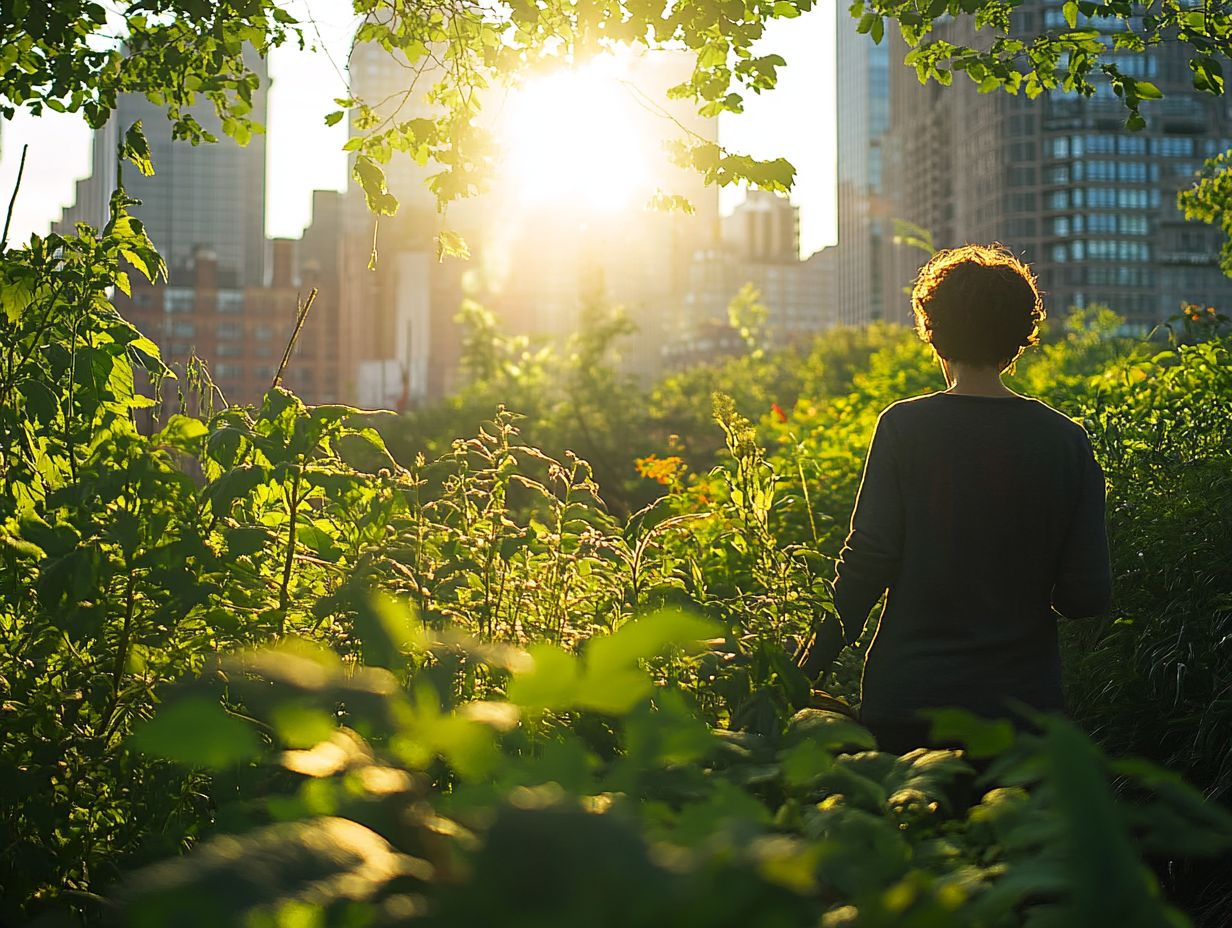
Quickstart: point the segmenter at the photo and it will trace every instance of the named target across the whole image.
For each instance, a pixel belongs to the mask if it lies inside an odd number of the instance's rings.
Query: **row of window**
[[[236,380],[243,379],[246,375],[246,365],[230,362],[220,362],[210,365],[211,374],[218,380]],[[261,365],[255,367],[252,372],[254,377],[259,380],[272,380],[277,371],[277,365]]]
[[[1139,209],[1158,208],[1161,203],[1160,191],[1156,189],[1124,188],[1106,187],[1108,188],[1077,188],[1070,190],[1058,190],[1048,193],[1045,198],[1046,210],[1064,210],[1083,207],[1096,208]]]
[[[1095,233],[1106,233],[1126,235],[1147,235],[1150,231],[1149,218],[1143,213],[1096,213],[1087,215],[1079,214],[1054,217],[1051,221],[1051,233],[1056,236],[1068,236],[1072,234]]]
[[[1199,157],[1208,158],[1232,148],[1232,138],[1197,138],[1186,136],[1161,136],[1147,137],[1142,135],[1110,134],[1065,135],[1045,140],[1044,151],[1046,156],[1058,159],[1098,154],[1139,155],[1153,155],[1167,157]]]
[[[1095,298],[1102,302],[1107,302],[1115,312],[1124,316],[1155,315],[1156,299],[1151,293],[1128,293],[1116,295],[1110,298],[1103,295]],[[1083,291],[1078,291],[1073,294],[1070,302],[1075,306],[1082,307],[1087,304],[1087,296]],[[1146,330],[1154,326],[1144,323],[1135,323],[1134,325],[1143,327],[1141,331],[1134,331],[1134,334],[1146,334]],[[1121,332],[1129,334],[1129,329],[1122,327]]]
[[[1129,287],[1154,288],[1156,279],[1154,266],[1146,265],[1084,264],[1070,266],[1054,271],[1055,279],[1068,286]]]
[[[1063,184],[1085,181],[1112,181],[1146,183],[1159,181],[1161,172],[1159,163],[1138,161],[1092,160],[1087,162],[1079,161],[1051,165],[1044,170],[1045,182],[1049,184]],[[1015,178],[1014,169],[1011,169],[1011,184]]]
[[[169,314],[191,312],[198,308],[197,291],[189,288],[167,288],[164,293],[164,311]],[[217,291],[215,308],[221,313],[239,313],[244,311],[245,303],[243,291],[227,290]],[[202,305],[202,309],[209,308]]]
[[[241,325],[233,323],[219,323],[215,330],[215,337],[221,341],[231,339],[244,339],[245,335]],[[190,338],[197,336],[197,327],[195,323],[184,321],[175,321],[171,326],[171,334],[177,337]],[[264,324],[258,324],[253,327],[253,337],[259,341],[267,341],[274,337],[274,330],[272,326]]]
[[[1066,263],[1070,261],[1138,261],[1145,262],[1150,260],[1150,246],[1145,242],[1126,240],[1078,240],[1063,244],[1053,245],[1049,253],[1054,263]]]

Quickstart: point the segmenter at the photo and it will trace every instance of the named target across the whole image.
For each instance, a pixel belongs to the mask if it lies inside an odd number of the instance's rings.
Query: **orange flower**
[[[771,410],[781,424],[788,421],[788,416],[778,403],[772,403]]]
[[[641,477],[651,479],[663,485],[668,486],[676,482],[686,469],[687,465],[680,456],[670,456],[660,460],[654,453],[644,458],[635,459],[635,467]]]

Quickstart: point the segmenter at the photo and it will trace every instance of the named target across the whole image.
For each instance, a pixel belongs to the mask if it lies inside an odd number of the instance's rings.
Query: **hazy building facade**
[[[351,179],[341,207],[340,265],[341,269],[340,311],[347,324],[340,333],[336,349],[353,375],[349,391],[360,406],[402,410],[448,394],[454,388],[462,335],[454,319],[460,307],[462,263],[456,259],[436,260],[436,235],[444,226],[426,181],[435,168],[419,165],[406,153],[397,153],[384,168],[388,190],[400,201],[396,216],[377,216],[369,212],[362,189]],[[348,63],[351,95],[372,105],[381,116],[408,119],[434,115],[425,95],[438,76],[431,68],[412,68],[401,58],[372,42],[354,45]],[[450,228],[467,234],[470,207],[464,202],[450,212]],[[350,136],[362,134],[352,118]],[[416,83],[408,86],[408,74]]]
[[[1185,221],[1175,204],[1177,190],[1189,184],[1204,158],[1232,147],[1232,103],[1225,97],[1200,96],[1193,92],[1184,49],[1164,42],[1141,53],[1117,55],[1117,64],[1130,75],[1158,84],[1166,98],[1143,105],[1147,128],[1135,133],[1125,129],[1126,108],[1105,84],[1091,99],[1060,91],[1031,100],[1002,93],[978,94],[975,85],[958,74],[952,87],[919,84],[913,69],[894,65],[890,84],[889,189],[896,214],[931,231],[937,247],[998,240],[1031,261],[1040,278],[1048,308],[1059,315],[1070,307],[1106,303],[1127,320],[1127,331],[1145,333],[1190,301],[1227,308],[1232,305],[1232,284],[1217,268],[1218,232],[1205,225]],[[1066,27],[1061,11],[1030,2],[1014,11],[1014,26],[1023,36]],[[975,37],[966,21],[946,24],[940,38],[970,44]],[[904,282],[919,262],[920,253],[898,250],[895,275]],[[889,50],[896,63],[906,50],[898,39]]]
[[[255,132],[246,146],[241,146],[225,135],[211,103],[203,100],[189,110],[205,130],[218,137],[217,143],[196,145],[172,139],[172,125],[162,108],[138,94],[121,94],[109,121],[94,135],[91,176],[77,183],[75,204],[64,211],[57,229],[70,232],[78,220],[100,227],[107,222],[110,196],[121,174],[126,193],[142,202],[130,211],[143,222],[148,235],[165,260],[172,278],[192,280],[195,253],[203,247],[216,254],[218,274],[230,286],[261,286],[265,281],[265,213],[266,149],[265,134]],[[139,120],[150,147],[155,174],[143,177],[131,164],[117,162],[117,145],[125,132]],[[249,63],[261,80],[252,96],[251,118],[262,125],[266,122],[268,82],[265,60],[255,59]]]
[[[664,342],[664,354],[673,367],[748,349],[730,323],[728,307],[746,284],[755,288],[767,314],[763,338],[769,345],[784,346],[805,341],[838,323],[834,287],[837,248],[826,248],[803,261],[799,258],[798,209],[784,197],[762,191],[750,191],[746,200],[722,221],[722,243],[713,248],[697,251],[691,264],[689,285],[678,322]]]
[[[901,283],[896,283],[890,257],[895,213],[886,191],[886,136],[890,128],[890,56],[887,41],[876,45],[868,35],[860,34],[844,3],[836,4],[837,90],[837,190],[838,238],[834,284],[838,320],[843,324],[858,325],[896,316],[901,299]]]

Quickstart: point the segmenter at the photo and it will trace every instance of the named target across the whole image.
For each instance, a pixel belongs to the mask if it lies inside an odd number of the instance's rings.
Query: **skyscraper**
[[[388,188],[400,203],[395,216],[376,216],[368,211],[363,193],[355,182],[348,187],[343,204],[340,310],[344,322],[337,349],[354,378],[351,391],[359,405],[399,409],[447,394],[452,385],[460,348],[460,334],[454,318],[461,304],[461,263],[455,259],[437,262],[435,236],[444,227],[425,179],[438,168],[417,165],[409,155],[399,152],[384,167]],[[435,115],[425,96],[440,74],[430,67],[420,70],[376,43],[355,44],[348,63],[351,96],[369,104],[384,117],[402,120]],[[464,202],[450,212],[450,227],[466,234],[471,207]],[[368,266],[375,247],[377,258],[375,269]],[[351,136],[362,132],[352,121]]]
[[[1202,159],[1232,146],[1232,103],[1225,97],[1198,96],[1193,90],[1184,48],[1169,41],[1135,54],[1117,53],[1116,62],[1129,75],[1158,84],[1166,99],[1143,105],[1147,127],[1138,133],[1125,130],[1126,108],[1105,83],[1091,99],[1058,90],[1033,100],[999,92],[980,95],[972,82],[957,74],[953,86],[920,85],[913,70],[899,65],[906,47],[897,39],[891,44],[889,193],[895,215],[930,229],[937,247],[997,239],[1031,261],[1040,278],[1048,308],[1057,315],[1072,307],[1104,302],[1127,319],[1127,331],[1144,333],[1177,311],[1182,300],[1232,307],[1232,284],[1217,268],[1217,231],[1185,220],[1175,205],[1176,192],[1190,182]],[[1067,27],[1061,10],[1033,1],[1014,10],[1014,31],[1023,36]],[[940,38],[971,45],[975,37],[967,18],[940,25]],[[899,250],[894,277],[906,281],[918,259]]]
[[[173,278],[191,279],[193,255],[203,247],[216,254],[219,279],[230,286],[261,286],[265,276],[265,203],[266,147],[264,134],[254,134],[247,146],[240,146],[224,134],[211,103],[202,100],[190,110],[201,125],[219,139],[218,143],[196,145],[172,140],[172,126],[163,109],[138,94],[122,94],[108,123],[94,135],[91,176],[77,183],[75,204],[64,211],[56,230],[71,231],[77,220],[100,226],[107,221],[109,197],[117,181],[117,143],[133,123],[140,120],[150,147],[155,175],[144,177],[130,164],[121,165],[126,192],[142,202],[132,209],[167,263]],[[268,81],[264,59],[248,62],[261,80],[252,100],[252,118],[263,125],[266,121]]]
[[[858,34],[845,3],[837,3],[837,100],[838,247],[834,254],[836,302],[839,323],[858,325],[896,316],[895,304],[900,286],[889,271],[893,213],[885,188],[886,160],[885,139],[890,127],[890,60],[886,43],[874,44],[868,35]]]

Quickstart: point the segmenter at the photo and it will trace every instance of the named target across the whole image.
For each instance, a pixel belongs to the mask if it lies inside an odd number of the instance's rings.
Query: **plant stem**
[[[100,736],[105,736],[114,719],[118,706],[124,668],[126,664],[131,641],[132,625],[135,609],[135,580],[130,568],[125,585],[125,613],[112,671],[112,695],[99,730]]]
[[[17,196],[21,184],[29,146],[26,143],[23,147],[16,182],[9,203],[2,235],[0,235],[0,253],[7,248],[8,236]]]
[[[281,386],[282,378],[289,364],[293,351],[305,322],[309,311],[313,304],[318,293],[318,288],[312,288],[305,302],[298,309],[296,323],[283,355],[281,361],[271,385],[271,389]]]
[[[300,473],[297,467],[290,489],[288,500],[288,534],[279,597],[280,625],[279,634],[285,634],[287,611],[289,604],[289,587],[292,575],[293,563],[296,544],[297,511],[300,500],[298,493],[299,489]]]

